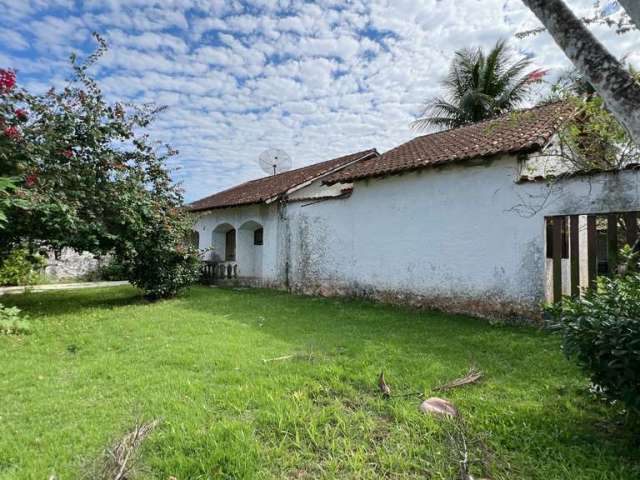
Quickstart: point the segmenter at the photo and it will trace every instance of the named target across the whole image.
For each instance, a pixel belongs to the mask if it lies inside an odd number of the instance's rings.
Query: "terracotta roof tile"
[[[187,206],[191,211],[198,211],[235,206],[259,203],[286,192],[290,189],[328,173],[336,169],[354,162],[372,158],[378,155],[375,149],[370,149],[293,170],[247,182],[193,202]]]
[[[401,145],[386,152],[372,161],[355,164],[328,177],[324,182],[330,184],[386,175],[458,161],[507,153],[514,153],[538,150],[544,146],[555,132],[560,124],[572,114],[573,108],[562,101],[515,112],[490,120],[462,127],[417,137]]]

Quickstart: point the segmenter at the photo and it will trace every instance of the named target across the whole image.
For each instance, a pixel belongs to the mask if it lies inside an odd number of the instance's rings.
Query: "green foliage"
[[[0,334],[7,335],[15,335],[31,333],[31,326],[29,321],[25,318],[20,318],[21,309],[14,307],[6,307],[0,303]]]
[[[14,195],[17,187],[18,178],[6,177],[0,177],[0,231],[5,229],[8,218],[6,212],[11,208],[16,207],[20,207],[24,208],[27,207],[27,203]]]
[[[527,98],[533,85],[541,81],[546,72],[541,70],[536,70],[525,74],[524,72],[532,63],[526,59],[515,60],[505,41],[499,41],[487,55],[481,48],[456,50],[446,81],[441,82],[447,94],[432,99],[427,102],[422,118],[415,121],[412,126],[422,129],[430,127],[453,128],[488,119],[513,110]]]
[[[119,262],[114,258],[110,258],[105,264],[100,266],[97,270],[93,276],[96,280],[113,281],[119,281],[127,279],[127,275],[126,266]]]
[[[40,276],[40,271],[47,264],[43,256],[31,254],[26,248],[17,248],[4,258],[0,264],[0,286],[23,286],[35,284]]]
[[[578,298],[566,298],[558,305],[549,309],[554,319],[550,326],[561,333],[563,340],[563,349],[567,356],[575,359],[578,363],[590,376],[592,382],[609,399],[622,401],[636,419],[640,414],[640,274],[637,267],[637,253],[633,254],[627,245],[620,255],[625,259],[623,271],[612,278],[602,277],[598,278],[597,287],[586,292],[585,296]]]
[[[573,105],[575,113],[568,120],[559,131],[559,150],[552,153],[560,156],[575,171],[604,171],[617,170],[640,162],[640,147],[633,142],[625,128],[620,124],[607,108],[602,98],[595,94],[593,87],[577,72],[571,71],[561,77],[553,87],[549,100],[561,100]],[[631,71],[638,78],[638,73]]]
[[[586,377],[560,354],[559,339],[531,328],[493,327],[475,318],[354,301],[294,296],[281,291],[195,287],[174,300],[152,303],[142,301],[137,291],[128,286],[13,296],[6,300],[38,317],[37,334],[20,340],[0,336],[2,419],[0,423],[0,477],[13,480],[81,478],[84,461],[96,458],[104,448],[130,430],[134,419],[162,418],[162,422],[141,448],[141,479],[181,479],[460,479],[461,448],[450,440],[451,426],[420,413],[418,391],[431,396],[431,388],[465,374],[473,361],[486,375],[482,383],[448,391],[445,396],[461,410],[466,426],[470,473],[475,479],[514,480],[637,480],[640,473],[640,453],[629,432],[619,427],[619,408],[600,402],[584,392]],[[383,399],[375,383],[382,368],[396,398]],[[262,361],[294,354],[284,361]]]
[[[17,245],[27,244],[50,247],[56,251],[66,247],[99,255],[111,253],[124,265],[128,280],[144,289],[150,298],[172,296],[197,276],[196,251],[190,248],[181,249],[181,241],[191,229],[192,220],[183,207],[182,191],[171,180],[166,163],[177,151],[153,141],[144,132],[162,108],[107,103],[95,81],[86,72],[107,49],[103,40],[96,36],[100,48],[83,63],[71,58],[74,75],[69,84],[60,91],[53,89],[43,95],[33,95],[18,86],[0,89],[0,118],[7,127],[0,135],[0,171],[19,180],[11,196],[22,201],[3,210],[9,227],[0,238],[0,252],[8,252]]]

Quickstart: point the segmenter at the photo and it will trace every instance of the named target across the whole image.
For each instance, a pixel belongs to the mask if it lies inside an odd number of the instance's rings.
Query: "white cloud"
[[[275,145],[289,151],[297,166],[372,147],[385,150],[416,135],[408,126],[426,99],[436,94],[454,51],[465,46],[489,47],[500,38],[508,38],[516,51],[532,54],[535,66],[551,68],[554,73],[568,66],[568,61],[546,33],[518,41],[512,35],[539,23],[519,0],[353,0],[349,2],[322,0],[314,3],[285,0],[253,0],[249,3],[234,0],[89,0],[79,3],[72,0],[0,0],[4,14],[0,21],[0,67],[11,66],[19,69],[19,80],[40,92],[49,84],[61,84],[70,71],[63,66],[70,52],[91,50],[90,31],[98,30],[109,41],[110,49],[95,70],[108,98],[155,102],[170,106],[149,129],[151,134],[178,147],[181,155],[170,162],[176,180],[183,180],[189,200],[262,174],[254,161],[263,149]],[[606,27],[596,26],[592,30],[615,54],[640,63],[639,33],[619,36]],[[592,0],[569,0],[570,5],[580,15],[590,12]]]

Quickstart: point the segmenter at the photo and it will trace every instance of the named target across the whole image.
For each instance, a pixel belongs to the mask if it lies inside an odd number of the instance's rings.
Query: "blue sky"
[[[204,0],[0,0],[0,68],[12,67],[18,70],[18,80],[37,92],[62,83],[69,74],[67,58],[71,52],[85,53],[92,50],[91,31],[102,33],[111,49],[93,71],[109,99],[157,103],[168,107],[149,132],[158,140],[170,143],[181,152],[169,163],[175,179],[183,183],[188,201],[263,175],[256,163],[259,153],[271,146],[287,150],[297,167],[372,147],[383,151],[416,135],[408,126],[420,111],[424,100],[439,93],[439,85],[454,51],[464,46],[491,46],[497,39],[508,38],[516,54],[532,56],[535,66],[550,69],[553,76],[569,65],[547,34],[518,41],[512,33],[537,26],[536,20],[519,0],[332,1],[300,2],[286,0],[230,1]],[[640,64],[640,34],[634,32],[620,37],[606,27],[593,27],[596,34],[617,56],[623,56],[636,65]],[[576,13],[587,13],[593,3],[589,0],[569,0]]]

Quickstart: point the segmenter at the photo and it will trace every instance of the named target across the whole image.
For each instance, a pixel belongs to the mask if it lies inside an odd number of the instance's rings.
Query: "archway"
[[[244,277],[251,277],[260,278],[262,275],[262,267],[263,232],[263,226],[258,222],[251,220],[242,224],[238,230],[238,259],[240,275]]]
[[[236,231],[232,224],[224,223],[217,226],[212,232],[212,238],[211,245],[213,249],[211,257],[212,260],[223,261],[236,261]]]

